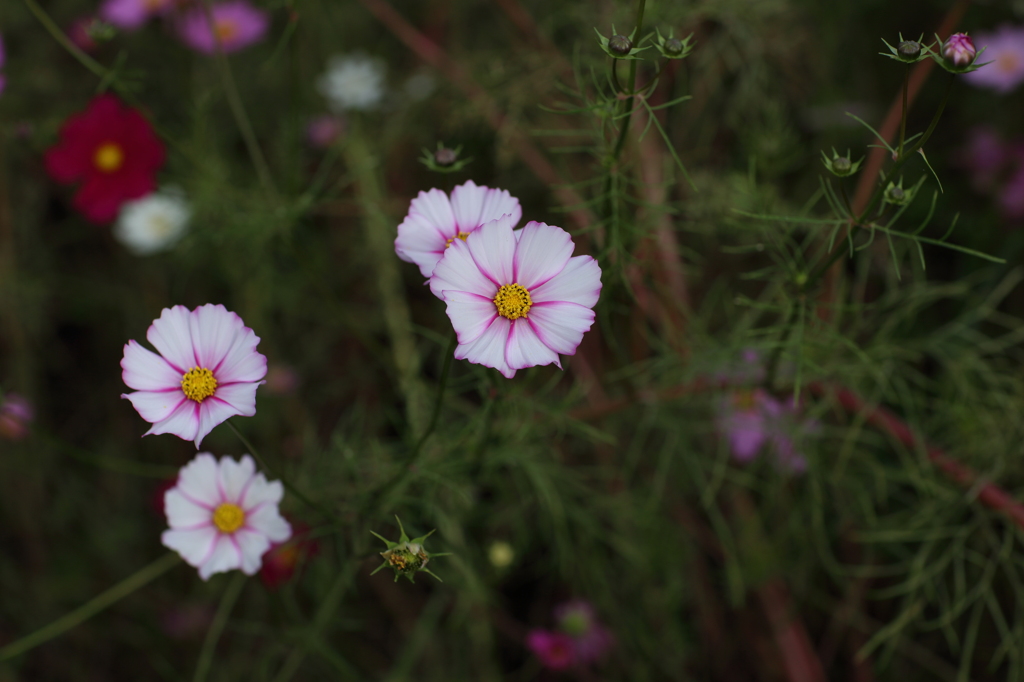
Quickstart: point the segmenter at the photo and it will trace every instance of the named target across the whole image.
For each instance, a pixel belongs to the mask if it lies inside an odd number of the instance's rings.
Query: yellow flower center
[[[213,524],[223,533],[233,533],[244,525],[245,519],[245,512],[238,506],[232,503],[225,502],[216,507],[213,514]]]
[[[446,240],[446,249],[450,247],[453,242],[456,238],[466,241],[469,235],[469,233],[462,232],[458,232],[455,236]]]
[[[200,403],[205,399],[215,393],[218,383],[210,369],[194,367],[183,375],[181,386],[186,397]]]
[[[227,20],[221,20],[219,21],[215,21],[214,27],[214,31],[220,43],[225,44],[230,42],[236,37],[238,30],[234,22]]]
[[[124,159],[124,154],[121,146],[115,143],[109,142],[103,144],[96,149],[94,156],[94,164],[96,168],[105,173],[111,173],[116,171],[122,167]]]
[[[518,283],[514,283],[501,286],[493,300],[499,315],[503,316],[510,320],[526,317],[533,303],[528,290]]]

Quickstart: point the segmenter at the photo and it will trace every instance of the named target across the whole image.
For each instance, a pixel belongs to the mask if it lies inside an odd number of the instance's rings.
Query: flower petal
[[[212,509],[224,501],[218,486],[218,462],[210,453],[200,453],[180,470],[176,489],[193,501],[206,506]]]
[[[194,401],[185,399],[178,406],[167,418],[156,423],[143,435],[157,435],[169,433],[190,441],[196,440],[196,433],[199,427],[199,404]]]
[[[212,527],[212,511],[209,507],[203,506],[189,499],[176,488],[171,488],[164,494],[164,507],[169,526],[173,529],[195,529],[205,526]]]
[[[199,567],[199,575],[205,582],[211,575],[241,567],[242,561],[241,552],[232,540],[230,535],[218,534],[213,550],[208,557]]]
[[[234,313],[227,311],[223,305],[206,304],[195,309],[189,314],[189,327],[191,342],[198,366],[212,370],[220,365],[245,327],[240,317]]]
[[[435,267],[429,282],[432,293],[443,301],[443,291],[459,291],[475,294],[493,299],[499,288],[482,273],[473,258],[466,242],[456,239],[446,251]]]
[[[120,364],[123,370],[122,377],[125,384],[134,390],[153,391],[158,391],[166,389],[180,389],[182,374],[178,372],[162,357],[143,347],[132,339],[125,345],[123,358]]]
[[[459,291],[444,291],[444,299],[447,304],[447,313],[452,322],[459,344],[467,344],[475,341],[494,320],[497,315],[497,311],[493,300],[480,295]]]
[[[558,227],[531,221],[522,230],[515,250],[514,263],[514,281],[530,290],[543,284],[561,272],[572,256],[574,245],[568,232]]]
[[[528,318],[521,318],[511,322],[511,329],[505,346],[505,358],[508,365],[514,369],[523,369],[529,367],[554,364],[561,369],[558,354],[541,341]]]
[[[589,330],[595,318],[594,310],[574,303],[559,302],[534,304],[530,309],[529,318],[532,327],[543,344],[560,355],[574,355],[584,333]]]
[[[190,369],[198,364],[192,344],[190,330],[190,313],[185,306],[178,305],[171,308],[164,308],[160,317],[152,323],[147,332],[147,337],[149,341],[172,367],[182,375]]]
[[[212,527],[188,530],[174,529],[165,530],[161,536],[161,541],[164,546],[179,553],[186,562],[194,567],[199,568],[211,554],[219,535],[217,531]]]
[[[446,238],[455,236],[458,231],[451,204],[448,197],[444,191],[435,188],[427,192],[422,191],[411,201],[408,215],[417,214],[423,218],[425,224],[432,226],[442,235]]]
[[[506,318],[501,316],[497,316],[490,326],[474,341],[467,344],[460,344],[456,347],[454,357],[497,369],[507,378],[512,378],[516,371],[509,366],[505,359],[505,349],[509,334],[511,322]]]
[[[518,200],[505,190],[494,189],[484,186],[478,186],[471,179],[452,191],[450,200],[458,231],[469,233],[486,223],[500,218],[505,215],[510,215],[513,227],[521,219],[522,211]]]
[[[256,350],[260,340],[250,328],[244,328],[235,338],[232,346],[227,350],[226,354],[216,367],[211,367],[219,384],[227,384],[245,382],[257,382],[265,376],[267,371],[267,358]]]
[[[128,394],[122,394],[122,398],[130,400],[133,406],[145,421],[155,424],[169,418],[173,412],[181,406],[182,402],[188,400],[179,389],[175,391],[139,391]]]
[[[241,570],[247,575],[253,575],[258,572],[262,564],[262,556],[270,548],[271,542],[264,534],[243,529],[240,529],[231,536],[241,556]]]
[[[219,477],[220,488],[224,500],[236,504],[240,504],[246,486],[250,484],[255,475],[255,465],[253,460],[250,456],[244,455],[239,462],[227,456],[220,458],[219,469]]]
[[[255,474],[248,487],[244,492],[240,505],[247,514],[259,506],[266,506],[276,510],[279,503],[283,497],[284,490],[281,481],[268,482],[263,473],[259,472]]]
[[[255,402],[256,391],[263,382],[251,382],[232,384],[218,387],[214,395],[203,402],[211,402],[211,409],[215,415],[219,416],[222,412],[226,415],[215,423],[219,424],[230,416],[238,415],[243,416],[252,416],[256,413]],[[225,412],[230,407],[230,413]]]
[[[504,216],[482,226],[472,233],[466,241],[472,257],[481,273],[497,285],[510,284],[514,282],[513,260],[516,250],[516,238],[513,232],[511,216]]]
[[[281,517],[276,504],[263,504],[251,513],[247,514],[245,527],[265,535],[273,542],[281,543],[289,539],[293,532],[288,522]],[[277,481],[272,483],[281,484]]]
[[[428,223],[424,217],[415,213],[410,213],[398,227],[398,235],[395,241],[395,247],[396,253],[402,260],[416,264],[425,277],[430,277],[436,264],[444,254],[447,237],[439,229]]]
[[[602,288],[600,267],[592,257],[584,255],[571,258],[561,272],[543,284],[529,291],[534,302],[570,302],[592,308],[596,305]]]

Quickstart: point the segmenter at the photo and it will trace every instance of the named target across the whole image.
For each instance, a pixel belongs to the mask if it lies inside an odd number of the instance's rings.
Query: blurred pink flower
[[[84,52],[92,52],[99,46],[90,33],[90,28],[97,20],[94,16],[88,15],[74,20],[68,27],[67,32],[68,37],[73,44]]]
[[[274,364],[268,368],[265,384],[268,392],[277,395],[288,395],[294,393],[298,387],[300,380],[298,373],[292,367],[282,364]]]
[[[594,609],[588,602],[581,600],[574,600],[556,607],[554,614],[560,631],[571,637],[575,663],[588,663],[601,659],[614,644],[614,636],[598,621]]]
[[[210,11],[213,19],[212,30],[208,20],[206,8],[201,5],[194,7],[181,17],[178,24],[178,33],[181,40],[192,49],[207,54],[217,54],[218,38],[221,49],[226,53],[237,51],[262,40],[269,26],[269,19],[266,12],[254,7],[245,0],[230,0],[212,6]]]
[[[972,183],[977,191],[983,191],[991,188],[1000,172],[1008,161],[1010,156],[1008,145],[995,130],[986,126],[977,126],[969,132],[967,141],[960,155],[961,162],[972,175]]]
[[[573,355],[595,318],[593,307],[597,303],[601,289],[601,269],[591,256],[572,257],[574,245],[569,234],[559,227],[531,221],[516,236],[511,215],[506,215],[480,227],[465,241],[455,239],[435,268],[429,283],[433,293],[447,303],[447,313],[459,338],[454,357],[497,369],[506,377],[511,379],[519,369],[551,364],[561,367],[559,355]]]
[[[234,415],[251,416],[255,414],[255,393],[266,373],[266,357],[255,350],[260,340],[239,316],[218,305],[207,304],[190,311],[181,305],[165,309],[149,328],[146,337],[161,355],[149,351],[133,340],[125,345],[122,363],[124,383],[137,391],[121,396],[130,400],[142,418],[154,424],[145,435],[170,433],[195,442],[197,449],[203,438],[217,425]]]
[[[345,122],[341,117],[329,114],[323,114],[312,119],[307,123],[306,138],[310,146],[319,149],[327,149],[345,133]]]
[[[398,236],[395,241],[395,250],[400,259],[418,265],[423,276],[430,277],[435,266],[456,239],[466,240],[471,233],[490,221],[510,215],[512,227],[519,223],[522,213],[518,199],[510,195],[508,191],[479,186],[470,180],[462,185],[455,187],[450,198],[440,189],[433,189],[428,192],[422,192],[412,201],[406,219],[398,226]]]
[[[726,397],[719,406],[718,414],[715,420],[717,430],[728,438],[733,457],[743,464],[754,459],[766,444],[770,443],[773,447],[778,465],[785,470],[795,473],[806,471],[807,461],[797,450],[791,434],[795,431],[813,432],[817,428],[813,421],[795,425],[797,409],[776,399],[760,388],[751,390],[739,390]]]
[[[573,640],[570,636],[560,632],[552,632],[539,629],[529,631],[526,640],[527,645],[546,667],[555,670],[564,670],[575,663],[575,654],[573,644]]]
[[[1024,218],[1024,164],[1017,167],[1015,172],[1010,176],[999,193],[998,202],[1003,215],[1009,218],[1016,219]]]
[[[164,13],[174,6],[175,0],[104,0],[98,11],[99,18],[112,25],[126,31],[136,31],[153,16]]]
[[[19,394],[12,392],[8,392],[0,405],[0,436],[10,440],[20,440],[27,436],[30,429],[30,425],[34,418],[34,411],[30,402]]]
[[[1004,25],[995,32],[988,34],[976,34],[975,44],[980,48],[986,48],[978,63],[992,62],[975,71],[964,74],[964,78],[970,83],[979,87],[991,88],[1001,93],[1006,93],[1016,88],[1024,79],[1024,27],[1015,27]]]
[[[239,568],[247,575],[255,575],[262,565],[262,557],[274,543],[285,542],[291,535],[291,528],[277,510],[283,495],[283,485],[278,481],[268,482],[262,473],[257,473],[252,458],[246,454],[238,461],[226,456],[217,461],[210,453],[200,453],[180,470],[177,485],[165,493],[164,502],[169,528],[160,536],[163,545],[179,553],[188,564],[199,569],[199,575],[204,580],[217,573]]]

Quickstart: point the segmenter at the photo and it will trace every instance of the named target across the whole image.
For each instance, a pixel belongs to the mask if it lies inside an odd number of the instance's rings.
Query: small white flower
[[[199,576],[205,581],[214,573],[238,569],[252,576],[261,568],[262,557],[273,543],[283,543],[291,537],[291,527],[279,514],[278,505],[283,495],[283,485],[278,481],[268,482],[262,473],[257,473],[252,458],[245,454],[239,463],[229,457],[222,457],[218,463],[210,453],[201,453],[180,470],[177,485],[165,493],[164,503],[170,529],[163,532],[161,540],[165,546],[178,552],[187,563],[199,569]]]
[[[327,71],[318,79],[317,88],[326,99],[333,110],[340,112],[348,109],[361,110],[370,110],[379,106],[384,96],[385,65],[381,60],[360,54],[344,56],[334,56],[329,60]]]
[[[149,255],[166,249],[179,240],[186,230],[191,213],[188,203],[177,191],[156,192],[137,200],[126,202],[123,206],[113,232],[115,238],[138,256]]]

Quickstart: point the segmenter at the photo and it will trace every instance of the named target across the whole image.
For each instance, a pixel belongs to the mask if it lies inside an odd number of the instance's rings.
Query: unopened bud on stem
[[[616,34],[609,39],[608,46],[609,49],[616,54],[624,56],[629,55],[633,47],[632,41],[627,37],[620,34]]]

